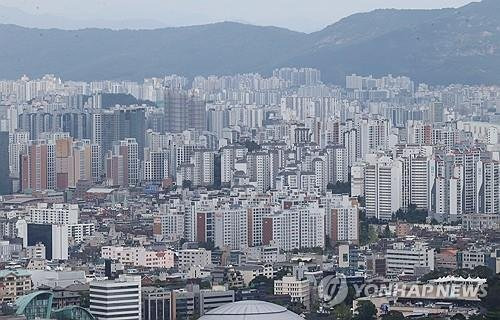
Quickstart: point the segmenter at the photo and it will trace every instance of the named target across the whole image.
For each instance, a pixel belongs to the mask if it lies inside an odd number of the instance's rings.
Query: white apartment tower
[[[29,218],[30,223],[43,224],[54,224],[67,225],[78,224],[79,214],[79,209],[78,205],[68,204],[69,205],[61,204],[53,204],[50,206],[46,203],[40,203],[35,207],[31,207],[28,212]]]
[[[221,248],[228,248],[234,250],[242,250],[248,248],[248,219],[247,210],[242,208],[222,208],[215,212],[215,245]]]
[[[298,209],[300,213],[300,247],[305,248],[324,247],[325,241],[325,209],[322,207],[320,207],[316,204],[310,204],[310,205],[301,207]]]
[[[366,154],[375,152],[387,149],[388,144],[389,128],[389,123],[387,119],[364,119],[359,122],[359,127],[358,144],[360,144],[360,157],[364,158]]]
[[[135,138],[129,138],[120,142],[120,147],[127,147],[126,155],[126,159],[123,159],[127,162],[128,172],[128,185],[137,185],[139,182],[139,171],[138,144]]]
[[[312,167],[314,174],[315,179],[314,186],[319,192],[325,192],[327,187],[328,182],[327,167],[325,161],[321,158],[317,158],[312,161]]]
[[[364,163],[357,163],[351,167],[351,196],[353,197],[364,196],[365,194],[364,184],[365,178],[365,168],[366,164]]]
[[[270,188],[271,184],[270,167],[270,157],[268,152],[261,151],[263,152],[258,152],[247,155],[247,160],[249,163],[249,168],[251,181],[255,183],[257,193],[263,193],[267,192]]]
[[[169,155],[167,150],[155,151],[148,149],[145,152],[145,158],[143,163],[144,177],[144,181],[153,182],[160,182],[169,176]]]
[[[330,201],[326,218],[326,232],[332,242],[346,242],[356,244],[359,242],[359,205],[356,198],[351,198],[345,194]]]
[[[230,146],[227,146],[221,149],[221,183],[224,185],[230,185],[232,181],[236,159],[236,151],[234,147]]]
[[[401,184],[402,168],[402,162],[383,156],[373,163],[366,166],[365,171],[365,194],[366,212],[367,216],[383,220],[390,220],[395,212],[401,208],[401,198],[402,188]]]
[[[214,184],[214,152],[207,150],[195,150],[193,154],[191,161],[194,166],[193,179],[193,186],[210,186]]]
[[[239,159],[244,159],[248,150],[242,146],[230,145],[225,147],[221,151],[221,183],[224,185],[229,185],[232,181],[234,175],[236,163]]]
[[[483,164],[481,160],[479,149],[471,148],[465,148],[461,149],[454,149],[445,155],[438,155],[436,158],[436,186],[434,195],[435,199],[434,217],[439,221],[455,221],[460,218],[462,214],[471,214],[479,212],[481,201],[481,192],[483,185]]]
[[[399,158],[403,165],[402,178],[402,207],[407,208],[411,205],[413,205],[422,210],[430,210],[432,205],[432,192],[436,176],[436,169],[434,160],[431,157],[432,151],[426,152],[420,148],[412,149],[408,148],[403,150],[402,158]]]
[[[481,204],[479,212],[481,213],[494,214],[500,214],[500,162],[496,161],[488,160],[483,162],[483,183],[481,199],[480,198]]]
[[[294,249],[319,247],[323,247],[325,242],[325,208],[311,203],[311,204],[295,207],[277,212],[263,219],[263,244],[267,245],[273,243],[278,246],[283,250],[290,251]]]
[[[347,149],[341,146],[330,146],[326,148],[327,159],[328,179],[328,183],[336,184],[338,182],[347,182],[349,178],[349,168],[351,164],[349,162],[349,153]]]

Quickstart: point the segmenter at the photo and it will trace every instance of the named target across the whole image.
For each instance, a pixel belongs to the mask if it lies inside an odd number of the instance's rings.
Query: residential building
[[[311,307],[310,306],[310,289],[309,280],[304,279],[298,280],[293,276],[286,276],[279,280],[274,280],[274,295],[290,295],[293,301],[301,303],[307,308]]]
[[[31,281],[31,276],[30,272],[22,269],[16,270],[12,270],[6,269],[4,270],[0,270],[0,302],[5,303],[14,302],[18,298],[27,294],[31,292],[32,288]]]

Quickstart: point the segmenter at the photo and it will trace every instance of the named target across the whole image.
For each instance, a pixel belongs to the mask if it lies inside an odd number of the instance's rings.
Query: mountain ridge
[[[166,26],[166,24],[156,20],[138,19],[126,19],[122,20],[110,19],[72,19],[61,16],[46,14],[32,14],[17,8],[0,5],[0,18],[4,24],[12,24],[30,28],[54,29],[71,30],[85,29],[87,25],[93,25],[99,28],[106,29],[106,28],[115,30],[120,29],[129,29],[133,30],[144,29],[152,29]]]
[[[414,10],[381,9],[370,12],[351,15],[314,33],[305,33],[272,26],[258,26],[227,21],[197,26],[160,28],[147,30],[118,30],[91,28],[77,30],[37,29],[8,25],[0,25],[0,41],[8,44],[0,53],[0,78],[16,78],[25,73],[35,77],[47,73],[56,73],[64,78],[73,80],[124,79],[138,80],[143,78],[170,73],[183,74],[187,76],[252,72],[268,74],[276,67],[291,66],[320,68],[326,82],[342,84],[346,74],[354,73],[379,75],[389,73],[411,76],[416,80],[433,84],[464,83],[500,83],[500,17],[497,17],[500,7],[500,1],[484,0],[456,9]]]

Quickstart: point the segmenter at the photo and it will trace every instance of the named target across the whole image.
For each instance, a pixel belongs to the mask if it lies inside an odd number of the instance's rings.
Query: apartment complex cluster
[[[349,284],[412,283],[431,272],[466,272],[473,276],[477,270],[500,273],[500,249],[497,238],[500,227],[500,87],[488,86],[463,86],[433,87],[402,76],[347,76],[345,87],[323,84],[319,70],[308,68],[281,68],[268,77],[256,74],[186,78],[178,75],[147,79],[140,83],[129,81],[66,82],[53,75],[33,80],[25,76],[18,80],[0,80],[0,162],[0,244],[0,301],[21,313],[28,298],[41,304],[52,301],[54,318],[67,307],[92,319],[192,319],[233,301],[254,299],[278,302],[299,313],[321,313],[323,307],[317,293],[323,277],[344,274]],[[411,314],[422,305],[399,295],[396,300],[382,302]],[[476,311],[480,301],[458,298],[450,302],[457,305],[456,313]],[[426,304],[442,303],[437,297],[425,297]],[[426,306],[429,312],[438,314],[437,308]]]

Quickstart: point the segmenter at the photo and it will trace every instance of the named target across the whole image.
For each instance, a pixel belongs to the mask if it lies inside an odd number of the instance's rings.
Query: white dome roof
[[[304,320],[300,316],[288,310],[284,307],[264,301],[246,300],[248,301],[243,301],[227,304],[207,312],[200,320],[224,320],[228,319],[235,320],[278,320]]]

